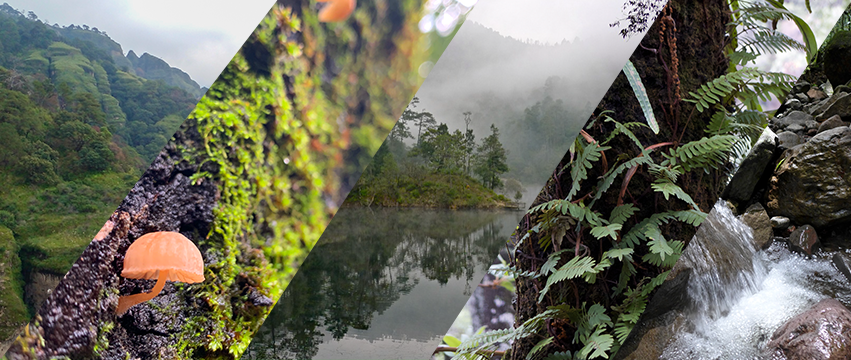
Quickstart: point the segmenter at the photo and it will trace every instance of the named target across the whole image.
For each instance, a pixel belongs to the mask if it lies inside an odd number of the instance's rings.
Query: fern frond
[[[589,272],[594,272],[594,266],[596,265],[596,261],[592,258],[587,256],[579,256],[573,258],[560,268],[549,276],[545,286],[540,293],[538,301],[541,302],[551,286],[554,284],[565,280],[572,279],[582,276]]]
[[[807,51],[806,46],[794,39],[780,32],[769,29],[764,29],[760,31],[755,31],[752,37],[739,37],[740,48],[757,56],[768,53],[780,53],[793,50]]]
[[[725,159],[726,154],[729,149],[738,139],[732,135],[715,135],[711,137],[698,139],[670,150],[669,153],[663,153],[666,158],[661,165],[666,166],[672,165],[681,167],[683,171],[688,172],[695,168],[717,167],[717,164],[722,163]]]
[[[602,152],[610,148],[596,144],[589,144],[582,149],[581,149],[576,159],[577,163],[571,166],[571,171],[572,185],[566,199],[570,201],[579,190],[581,182],[587,178],[587,169],[590,169],[594,165],[591,163],[600,159]]]

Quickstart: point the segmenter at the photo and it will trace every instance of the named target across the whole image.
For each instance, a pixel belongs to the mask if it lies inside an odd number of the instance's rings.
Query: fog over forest
[[[431,112],[438,123],[446,123],[450,129],[465,129],[464,112],[472,112],[471,128],[478,137],[488,133],[491,123],[500,128],[500,138],[509,152],[508,159],[511,170],[505,177],[519,179],[528,188],[523,201],[531,200],[567,149],[636,46],[638,38],[622,39],[617,28],[607,28],[611,33],[607,41],[586,41],[580,38],[548,44],[533,40],[522,41],[502,34],[474,21],[467,21],[460,29],[417,93],[420,103],[417,109]],[[617,14],[612,13],[612,22],[618,19]]]

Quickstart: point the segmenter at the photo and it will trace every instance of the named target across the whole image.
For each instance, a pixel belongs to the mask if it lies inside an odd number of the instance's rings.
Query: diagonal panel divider
[[[463,141],[462,130],[476,137],[499,139],[510,152],[518,149],[538,157],[541,149],[562,155],[579,129],[578,119],[586,119],[592,110],[589,105],[598,100],[639,39],[625,39],[607,25],[620,17],[621,3],[607,2],[605,23],[596,27],[608,30],[610,36],[546,44],[516,41],[487,28],[498,23],[501,15],[508,14],[519,24],[541,21],[536,13],[519,18],[519,4],[507,2],[479,3],[451,43],[376,156],[317,245],[245,353],[244,359],[371,358],[425,358],[432,352],[437,341],[485,271],[497,249],[501,248],[523,213],[515,211],[483,211],[471,209],[448,212],[416,208],[420,206],[474,207],[490,201],[489,189],[480,190],[482,176],[469,168],[465,158],[457,153],[441,170],[437,152],[415,155],[433,143],[453,136],[457,144]],[[551,169],[531,167],[524,170],[518,166],[517,173],[533,184],[543,182]],[[557,11],[572,10],[577,18],[589,17],[600,8],[564,3]],[[566,33],[575,33],[583,24],[558,21],[551,24]],[[549,126],[547,135],[539,133],[529,125],[536,120]],[[499,96],[525,97],[525,90],[536,100],[507,101]],[[463,185],[458,197],[452,197],[451,183]],[[482,198],[481,203],[465,202],[464,194]],[[498,124],[498,132],[488,128],[492,122]],[[536,2],[534,6],[553,6],[546,2]],[[505,123],[517,119],[516,129]],[[511,109],[512,102],[520,103],[518,110]],[[553,140],[542,148],[546,136]],[[524,150],[533,142],[534,151]],[[506,160],[529,164],[528,160]],[[476,18],[478,13],[494,15]],[[604,39],[607,47],[598,46]]]
[[[492,268],[494,274],[504,279],[517,278],[516,320],[514,329],[489,331],[460,340],[449,337],[438,352],[453,354],[463,353],[516,358],[585,358],[610,357],[623,345],[616,358],[659,358],[667,338],[658,338],[657,325],[648,325],[649,318],[673,320],[658,316],[686,297],[682,274],[670,269],[717,199],[739,161],[758,140],[773,111],[762,112],[762,107],[771,107],[771,97],[781,98],[783,105],[777,114],[788,113],[795,104],[786,94],[794,85],[794,75],[768,72],[771,62],[751,64],[753,44],[724,49],[718,41],[699,40],[707,28],[724,29],[730,5],[723,1],[702,4],[700,9],[692,1],[672,1],[667,5],[632,57],[622,76],[615,81],[571,151],[567,153],[513,238],[508,262]],[[805,59],[816,59],[813,31],[796,15],[808,11],[800,6],[794,14],[777,3],[742,3],[734,21],[746,22],[776,39],[792,39],[799,30],[807,41],[792,46]],[[754,78],[748,88],[703,90],[699,87],[723,75],[730,82],[740,78]],[[791,36],[774,31],[770,24],[749,18],[755,14],[771,13],[792,26]],[[695,354],[687,350],[665,358],[687,358]],[[728,66],[726,57],[731,51],[739,66]],[[643,325],[639,335],[629,335],[636,322]],[[687,14],[697,11],[705,15],[700,21]],[[651,309],[646,300],[650,298],[662,300]],[[634,348],[648,329],[649,340]],[[750,131],[729,124],[753,124]],[[707,169],[706,174],[694,177],[695,168]],[[763,99],[753,100],[756,93],[769,94]],[[787,46],[761,51],[783,52]],[[725,104],[726,108],[713,108],[717,102]],[[740,33],[741,41],[753,33]],[[711,61],[716,54],[725,61]],[[751,167],[746,159],[741,168]],[[671,326],[682,329],[681,321]]]
[[[422,15],[435,16],[439,9],[423,9],[423,1],[360,2],[348,18],[332,16],[320,23],[323,5],[307,1],[278,1],[211,88],[44,303],[6,355],[10,359],[59,357],[82,358],[238,358],[345,196],[422,81],[422,63],[435,62],[452,36],[451,29],[419,30]],[[132,279],[140,275],[123,272],[124,257],[135,240],[156,232],[178,232],[201,253],[204,267],[203,278],[168,269],[144,270],[148,277],[168,270],[167,283],[155,286],[152,300],[131,307],[121,314],[115,314],[120,298],[150,291],[154,280]],[[161,257],[133,257],[158,262],[182,259],[167,254],[179,237],[158,236],[157,247],[167,247]],[[444,16],[442,26],[452,22]]]

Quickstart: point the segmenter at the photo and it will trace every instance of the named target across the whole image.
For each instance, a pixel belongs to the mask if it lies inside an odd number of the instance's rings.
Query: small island
[[[516,209],[524,207],[519,201],[522,196],[523,186],[517,179],[502,179],[500,175],[509,171],[506,159],[507,153],[499,139],[499,129],[494,125],[489,126],[491,133],[478,144],[473,130],[469,128],[472,112],[463,112],[467,129],[451,131],[445,123],[438,124],[433,114],[423,110],[417,111],[419,100],[415,97],[358,181],[345,202],[345,206],[412,207],[461,209],[490,209],[503,208]],[[406,143],[407,139],[416,140],[411,146]]]

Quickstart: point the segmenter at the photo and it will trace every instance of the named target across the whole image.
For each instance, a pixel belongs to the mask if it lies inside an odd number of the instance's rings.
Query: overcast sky
[[[111,38],[121,44],[124,51],[134,50],[138,55],[147,52],[163,59],[171,65],[185,71],[202,86],[210,86],[267,12],[272,8],[273,0],[32,0],[0,0],[19,10],[34,11],[40,19],[65,26],[71,24],[92,26],[107,32]]]
[[[610,24],[624,17],[622,9],[625,0],[586,1],[582,0],[480,0],[470,13],[468,19],[495,30],[504,35],[522,40],[531,39],[547,43],[557,43],[565,39],[572,42],[576,36],[583,40],[599,39],[605,41],[601,46],[617,43],[622,44],[618,28],[610,28]]]

